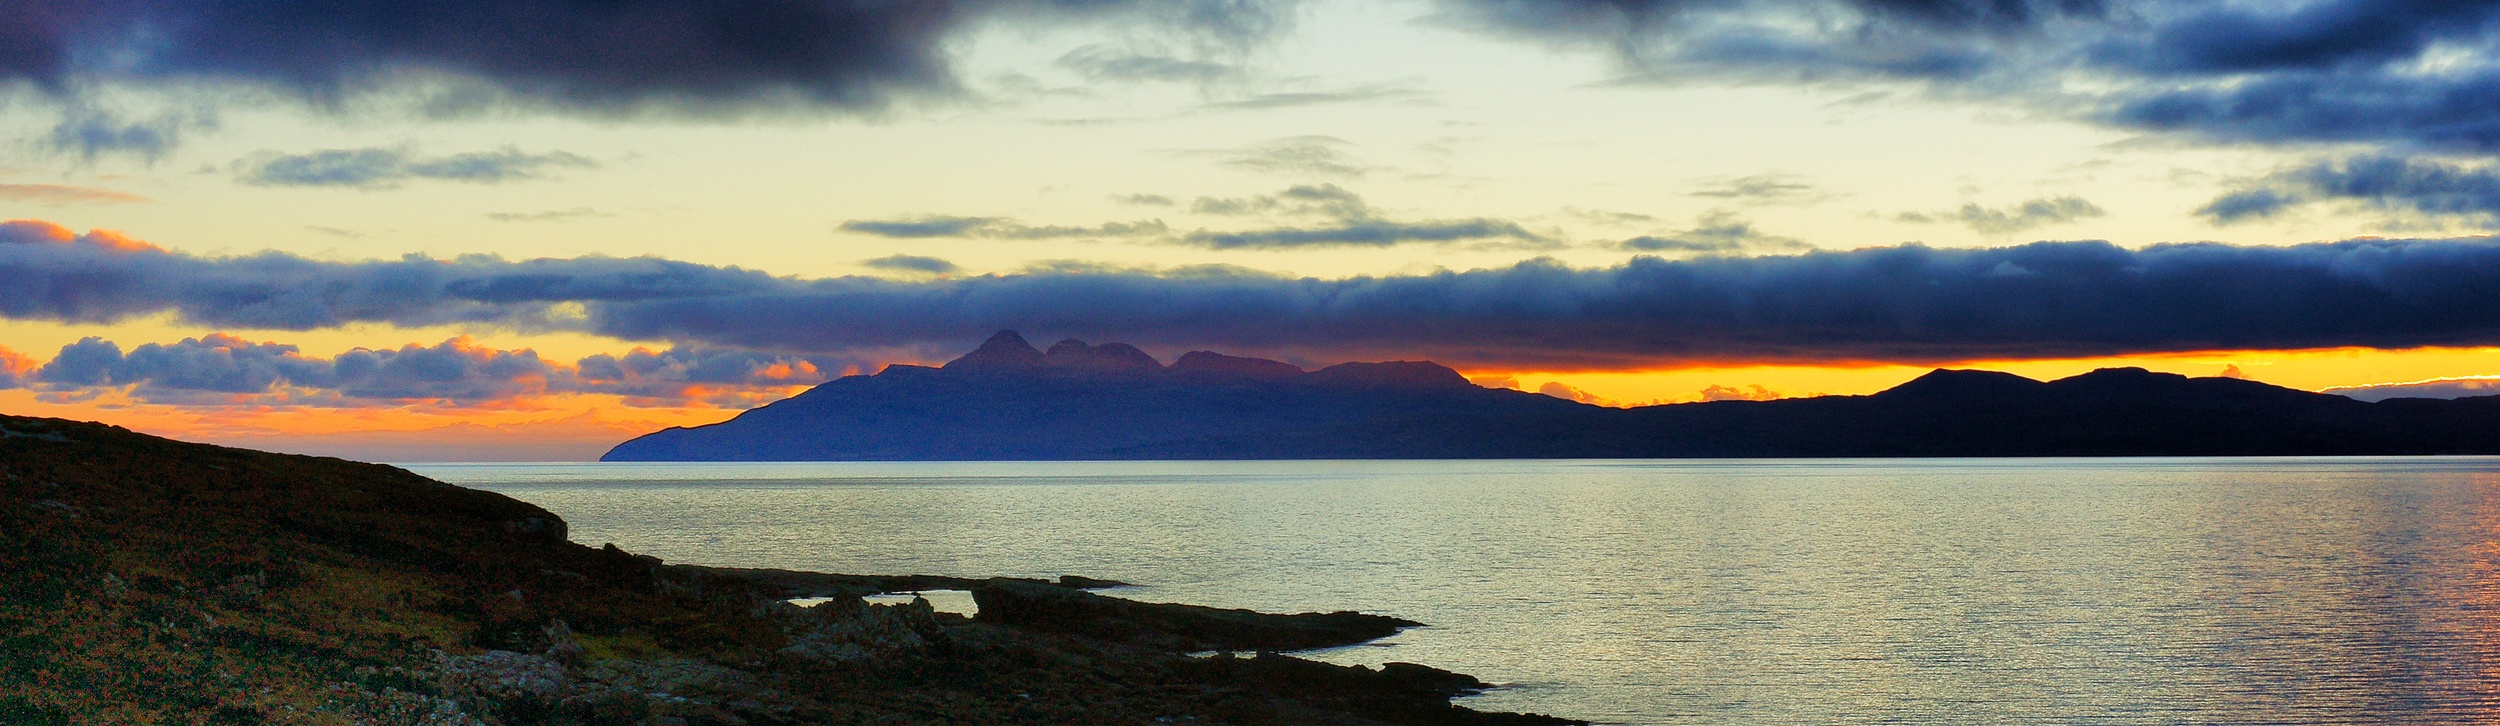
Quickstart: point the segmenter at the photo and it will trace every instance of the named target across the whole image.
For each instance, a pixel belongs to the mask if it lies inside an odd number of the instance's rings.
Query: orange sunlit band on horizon
[[[631,391],[561,391],[554,378],[581,378],[580,364],[539,359],[547,368],[498,381],[497,395],[478,398],[358,398],[302,386],[277,386],[255,393],[197,393],[148,399],[127,386],[48,386],[31,380],[46,361],[0,347],[0,376],[13,376],[24,388],[0,392],[0,412],[98,421],[177,438],[305,453],[400,450],[404,462],[475,454],[478,458],[593,458],[613,443],[669,426],[702,426],[787,397],[848,371],[823,371],[808,360],[774,360],[736,383],[649,381]],[[2434,381],[2488,381],[2500,371],[2500,348],[2324,348],[2320,350],[2227,350],[2035,360],[1968,360],[1939,367],[1876,360],[1834,360],[1821,366],[1678,366],[1647,371],[1465,371],[1475,382],[1612,406],[1874,393],[1940,368],[1983,368],[2047,381],[2103,368],[2140,368],[2192,376],[2230,376],[2308,391]],[[434,346],[409,343],[396,350],[430,350],[474,361],[533,352],[528,348],[493,348],[461,335]],[[258,344],[237,335],[212,333],[189,339],[207,349],[231,354]],[[634,344],[624,355],[660,355],[660,351]]]

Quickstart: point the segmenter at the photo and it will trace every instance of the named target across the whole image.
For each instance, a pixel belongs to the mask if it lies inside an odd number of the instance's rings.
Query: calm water
[[[1509,685],[1470,704],[1626,723],[2472,723],[2500,716],[2500,458],[1673,462],[1373,462],[449,465],[411,467],[433,477],[511,494],[566,516],[575,538],[692,563],[865,573],[1108,577],[1142,584],[1122,596],[1274,611],[1361,609],[1433,623],[1382,642],[1315,654],[1336,663],[1423,662]]]

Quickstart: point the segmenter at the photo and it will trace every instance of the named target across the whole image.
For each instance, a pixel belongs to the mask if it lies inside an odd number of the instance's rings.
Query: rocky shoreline
[[[515,499],[435,482],[391,467],[173,442],[96,424],[0,416],[0,568],[0,680],[0,724],[392,724],[520,726],[526,724],[987,724],[991,723],[1560,724],[1564,718],[1468,711],[1449,700],[1487,687],[1472,677],[1420,665],[1333,666],[1278,653],[1365,642],[1420,623],[1354,612],[1281,614],[1124,600],[1088,591],[1124,583],[1070,576],[1058,581],[850,575],[690,566],[568,542],[561,518]],[[973,618],[937,611],[925,601],[875,606],[866,595],[936,589],[969,590],[979,607]]]

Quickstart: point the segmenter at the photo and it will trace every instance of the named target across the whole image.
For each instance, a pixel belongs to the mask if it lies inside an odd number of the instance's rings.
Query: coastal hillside
[[[604,461],[1823,457],[2500,454],[2500,397],[2365,401],[2235,379],[2197,378],[2118,367],[2049,382],[1989,371],[1940,370],[1876,395],[1681,404],[1615,409],[1473,384],[1451,369],[1427,362],[1347,363],[1311,372],[1280,362],[1193,351],[1167,366],[1132,346],[1063,341],[1044,353],[1013,332],[1001,332],[971,353],[937,368],[896,365],[877,374],[845,377],[714,425],[663,430],[619,444]]]
[[[561,517],[508,497],[439,483],[392,467],[168,441],[98,424],[0,415],[0,658],[0,724],[495,724],[850,724],[1100,723],[1535,724],[1559,719],[1466,711],[1448,699],[1484,687],[1472,678],[1422,666],[1340,667],[1258,652],[1346,645],[1418,624],[1359,612],[1289,615],[1131,602],[1086,591],[1115,582],[860,576],[695,567],[570,542]],[[938,588],[971,590],[981,610],[970,619],[912,605],[867,605],[864,594]],[[812,608],[787,599],[824,598]]]

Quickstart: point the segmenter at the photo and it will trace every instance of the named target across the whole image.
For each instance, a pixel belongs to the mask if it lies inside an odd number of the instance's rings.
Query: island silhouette
[[[1076,460],[1195,459],[2215,456],[2500,454],[2500,396],[2450,400],[2396,399],[2372,403],[2234,378],[2195,378],[2134,368],[2110,368],[2047,382],[1993,371],[1940,369],[1876,394],[1611,408],[1509,389],[1478,386],[1445,365],[1413,361],[1345,363],[1309,371],[1278,361],[1193,351],[1166,365],[1132,345],[1065,340],[1041,351],[1013,331],[1001,331],[973,351],[939,367],[892,365],[876,374],[843,377],[714,425],[665,429],[624,442],[602,457],[603,461]]]

